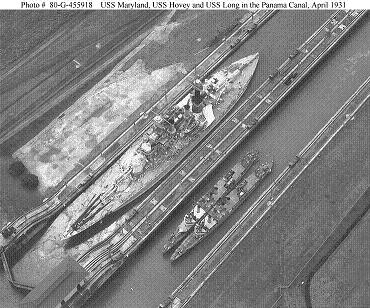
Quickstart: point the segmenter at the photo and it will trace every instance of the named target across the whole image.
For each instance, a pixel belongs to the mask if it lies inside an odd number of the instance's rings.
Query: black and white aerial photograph
[[[47,9],[38,8],[42,1],[21,2],[25,9],[0,9],[0,308],[370,308],[370,16],[367,9],[343,9],[344,2],[321,2],[319,9],[299,9],[272,4],[266,8],[245,9],[231,2],[200,2],[198,9],[185,8],[185,2],[152,2],[138,1],[134,2],[98,1],[100,6],[97,10],[86,2],[47,2]]]

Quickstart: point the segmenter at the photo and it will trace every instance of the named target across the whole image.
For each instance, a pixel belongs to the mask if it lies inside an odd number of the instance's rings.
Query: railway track
[[[289,164],[266,190],[232,227],[190,274],[185,279],[175,290],[170,296],[169,301],[173,304],[182,304],[178,308],[186,305],[206,281],[228,257],[236,247],[264,217],[273,207],[278,200],[321,152],[326,146],[336,135],[353,117],[362,106],[370,101],[370,76],[355,92],[326,124],[304,148],[297,154],[296,159]],[[297,166],[296,170],[292,170],[293,166]]]
[[[115,270],[121,266],[125,259],[137,250],[140,246],[202,179],[218,165],[257,125],[291,92],[293,88],[307,76],[310,72],[338,43],[366,13],[365,11],[338,11],[326,22],[283,63],[257,90],[247,101],[231,114],[210,136],[199,150],[195,152],[171,174],[171,176],[146,198],[136,209],[140,214],[117,230],[114,234],[81,256],[78,261],[92,273],[84,285],[89,292],[101,286]],[[78,292],[81,294],[67,298],[66,302],[72,303],[85,293]]]
[[[79,12],[75,15],[69,18],[56,30],[52,33],[50,35],[46,40],[42,41],[40,45],[37,46],[29,51],[16,61],[12,63],[13,66],[7,70],[4,70],[0,76],[0,82],[4,80],[11,74],[24,65],[34,57],[54,42],[64,34],[70,31],[72,24],[72,27],[78,26],[84,20],[83,18],[81,22],[81,16],[84,18],[89,15],[92,11],[82,11],[84,12]]]
[[[94,41],[81,48],[62,58],[57,64],[51,64],[43,68],[45,70],[50,73],[44,75],[36,84],[16,98],[14,102],[10,102],[8,105],[4,105],[2,109],[0,109],[0,114],[6,112],[9,108],[18,109],[22,112],[22,106],[24,103],[23,99],[27,99],[27,95],[31,94],[32,92],[41,88],[43,83],[50,78],[57,78],[63,86],[61,86],[55,89],[55,93],[40,97],[39,99],[35,101],[35,104],[39,103],[39,100],[48,101],[52,99],[56,95],[67,86],[93,67],[100,61],[110,55],[111,51],[105,53],[92,63],[86,66],[82,66],[83,70],[76,70],[75,67],[74,59],[83,58],[88,49],[95,47],[96,41]],[[129,38],[127,38],[114,46],[112,50],[117,50],[122,43],[127,41],[139,31],[135,31],[135,33],[131,34]],[[125,26],[111,41],[116,41],[125,30]],[[28,110],[35,109],[33,105],[28,108]],[[75,72],[80,73],[74,77],[73,75]],[[153,19],[152,19],[144,25],[148,25]],[[59,75],[64,77],[60,80]],[[101,38],[100,36],[97,40],[98,42]],[[52,68],[54,69],[50,72],[48,71]],[[71,80],[69,75],[73,76]],[[64,73],[63,70],[67,70]],[[4,92],[0,94],[4,94]]]
[[[68,80],[61,86],[54,90],[53,94],[47,94],[40,97],[36,103],[43,102],[35,107],[34,105],[30,106],[22,111],[22,117],[14,121],[14,120],[5,127],[3,127],[0,136],[0,144],[4,142],[13,135],[18,132],[39,117],[39,114],[43,114],[49,110],[54,105],[49,102],[54,99],[60,101],[66,98],[79,89],[82,83],[83,84],[97,75],[95,70],[89,73],[89,70],[93,69],[95,65],[111,55],[116,53],[117,49],[122,48],[125,43],[139,33],[139,32],[165,12],[159,10],[154,16],[148,19],[145,23],[141,25],[123,41],[119,41],[110,49],[105,52],[97,59],[93,62],[79,70],[77,72],[72,78]],[[66,64],[72,63],[73,57],[77,55],[77,53],[67,59],[68,61],[59,66],[49,75],[35,85],[29,92],[31,92],[37,88],[43,81],[60,72],[66,68]],[[3,109],[2,112],[9,108],[13,108],[17,103],[17,102]],[[80,80],[79,80],[77,84],[74,84],[78,79],[88,72],[88,74]],[[148,33],[142,38],[144,39],[150,33]],[[21,97],[16,101],[19,101],[23,98]],[[26,92],[23,96],[28,94]],[[67,91],[65,89],[69,87]]]

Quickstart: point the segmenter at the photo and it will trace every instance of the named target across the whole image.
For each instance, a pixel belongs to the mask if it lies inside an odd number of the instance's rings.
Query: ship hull
[[[118,192],[113,191],[113,195],[119,196],[105,204],[95,205],[91,215],[84,218],[86,222],[77,227],[74,225],[76,221],[72,221],[63,235],[66,240],[80,233],[95,224],[100,222],[105,216],[110,215],[125,208],[129,208],[136,203],[136,199],[146,191],[158,185],[160,181],[186,157],[193,151],[200,142],[204,139],[211,129],[221,121],[230,111],[235,105],[244,93],[252,77],[258,62],[258,54],[241,59],[247,62],[240,65],[245,65],[235,80],[235,84],[233,83],[226,93],[223,93],[223,102],[213,108],[214,120],[207,128],[198,135],[193,138],[183,138],[179,140],[177,144],[173,145],[174,149],[179,149],[178,153],[169,157],[165,156],[149,165],[145,166],[145,174],[133,179],[127,184],[124,179],[122,186],[128,186]],[[130,158],[143,142],[142,138],[138,138],[133,144],[123,155],[120,159],[122,170],[125,163],[126,156]],[[118,167],[116,172],[121,171]],[[239,65],[237,61],[233,64]],[[82,212],[86,212],[86,207]],[[182,103],[181,100],[178,105]]]
[[[189,234],[193,229],[195,225],[195,222],[192,227],[188,230],[186,232],[176,233],[171,239],[171,244],[164,247],[163,252],[164,254],[168,252],[172,249],[179,245]]]

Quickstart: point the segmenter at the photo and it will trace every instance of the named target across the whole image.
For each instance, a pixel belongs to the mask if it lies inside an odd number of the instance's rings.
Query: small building
[[[69,257],[65,259],[57,266],[31,291],[27,295],[20,303],[20,308],[47,308],[54,307],[64,299],[72,289],[87,276],[88,272],[75,260]]]

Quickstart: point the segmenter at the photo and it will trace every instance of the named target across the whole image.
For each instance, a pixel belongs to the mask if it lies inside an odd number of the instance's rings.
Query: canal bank
[[[129,307],[156,307],[169,294],[173,291],[173,284],[178,285],[217,242],[248,207],[249,201],[231,217],[200,247],[196,248],[176,264],[170,264],[169,259],[161,257],[161,249],[168,238],[190,207],[191,200],[198,198],[213,184],[212,180],[230,168],[248,150],[257,149],[275,159],[276,165],[276,173],[279,174],[283,169],[360,85],[370,73],[365,64],[368,60],[368,46],[365,42],[367,35],[368,23],[364,22],[320,67],[275,111],[254,134],[243,143],[205,182],[204,186],[200,187],[172,216],[165,225],[158,230],[154,234],[132,259],[102,287],[101,292],[107,294],[107,298],[97,297],[93,298],[86,306],[118,307],[122,301]],[[271,21],[271,27],[277,27],[277,23],[281,23],[283,29],[286,25],[279,17],[290,18],[279,12]],[[261,65],[257,69],[264,69],[266,64],[263,59],[269,61],[274,59],[280,63],[285,57],[277,58],[279,53],[275,50],[277,55],[271,55],[272,59],[268,57],[261,57]],[[263,31],[264,38],[270,43],[284,42],[283,33],[274,40]],[[252,203],[264,189],[262,188],[250,197]],[[304,21],[308,13],[303,11],[299,18]],[[265,72],[265,77],[274,69],[273,64],[270,72]],[[256,78],[251,85],[260,77],[257,71]],[[311,33],[316,28],[312,24]],[[262,38],[256,38],[260,44]],[[286,55],[292,51],[287,49]],[[292,49],[298,45],[298,40],[295,45]],[[307,28],[308,23],[303,22]],[[310,21],[314,18],[311,14]]]
[[[147,263],[142,266],[143,265],[141,261],[143,255],[139,256],[136,260],[137,261],[132,261],[133,263],[133,268],[132,270],[128,269],[125,269],[120,272],[120,276],[122,279],[123,284],[128,287],[122,289],[121,284],[119,284],[115,286],[111,283],[108,287],[109,291],[105,290],[107,292],[111,294],[111,296],[114,291],[114,290],[122,292],[128,292],[125,296],[124,298],[127,302],[129,307],[139,307],[143,307],[143,302],[138,302],[134,300],[135,296],[137,301],[138,299],[137,297],[140,292],[138,290],[144,286],[144,290],[146,285],[148,288],[152,287],[151,291],[146,290],[145,292],[141,293],[141,297],[143,301],[146,301],[152,299],[160,293],[164,287],[165,288],[169,284],[171,284],[171,289],[173,286],[173,280],[171,279],[179,279],[178,276],[181,276],[183,272],[187,271],[186,270],[182,271],[171,269],[173,270],[164,271],[162,272],[161,263],[162,265],[162,260],[160,255],[158,256],[156,255],[158,251],[162,250],[159,248],[159,250],[154,251],[154,258],[152,254]],[[274,149],[275,142],[279,142],[284,141],[288,144],[289,144],[288,140],[293,140],[293,139],[298,142],[298,141],[294,139],[298,136],[299,137],[303,136],[299,134],[303,133],[304,134],[301,130],[297,129],[297,126],[299,129],[300,122],[304,121],[305,118],[306,120],[305,124],[306,123],[311,123],[310,119],[307,119],[304,117],[305,115],[312,116],[318,121],[317,126],[315,126],[317,124],[312,125],[309,124],[310,128],[314,131],[320,125],[321,113],[325,113],[324,114],[323,117],[327,116],[331,111],[335,110],[336,106],[331,105],[332,101],[326,99],[330,97],[330,95],[326,96],[325,97],[325,92],[321,91],[316,91],[321,88],[319,87],[314,89],[313,93],[316,95],[313,98],[312,104],[311,105],[315,102],[316,98],[318,100],[323,99],[326,104],[321,101],[319,102],[326,106],[325,107],[325,112],[323,112],[323,110],[319,108],[320,104],[315,105],[315,109],[316,108],[321,111],[316,113],[314,113],[316,112],[310,109],[305,109],[306,107],[304,103],[307,103],[307,97],[311,95],[311,92],[309,95],[305,96],[300,96],[298,101],[303,104],[302,105],[298,104],[297,100],[289,101],[290,102],[286,105],[291,106],[286,108],[293,108],[291,107],[295,105],[293,104],[297,104],[299,105],[299,109],[294,111],[297,111],[299,115],[302,112],[308,112],[307,113],[303,115],[303,119],[302,121],[302,116],[298,118],[298,122],[299,123],[295,123],[296,126],[292,125],[290,121],[291,121],[290,117],[286,117],[282,119],[281,117],[281,112],[277,112],[274,116],[269,119],[271,120],[266,120],[266,123],[271,123],[268,121],[272,121],[276,114],[277,114],[280,115],[279,119],[281,119],[278,121],[284,121],[283,126],[278,127],[278,132],[277,131],[272,130],[272,132],[270,130],[268,131],[268,135],[272,133],[272,135],[272,137],[264,136],[266,141],[266,143],[263,142],[262,143],[260,139],[255,145],[259,146],[266,147],[272,152],[271,155],[276,155],[275,150],[277,150],[278,155],[277,155],[280,160],[280,164],[282,158],[279,156],[281,152],[281,151],[275,147]],[[271,52],[267,52],[267,47],[266,50],[266,55],[270,56],[265,61],[269,61],[278,58],[280,56],[282,58],[277,60],[285,59],[289,52],[296,47],[299,42],[297,41],[295,45],[296,46],[291,46],[294,45],[294,40],[293,43],[291,41],[289,47],[293,47],[290,49],[287,48],[285,53],[283,52],[280,55],[277,50],[276,52],[277,56],[271,55]],[[158,274],[163,272],[168,273],[166,277],[165,278],[159,278],[162,283],[162,279],[163,279],[163,286],[165,286],[160,288],[162,289],[160,290],[153,288],[153,286],[156,285],[149,281],[152,279],[158,278]],[[129,282],[133,280],[127,279],[130,281],[127,281],[126,276],[130,276],[131,275],[136,276],[145,273],[145,271],[150,273],[148,276],[148,273],[146,277],[144,274],[141,278],[143,279],[141,284],[133,285]],[[161,233],[165,227],[155,235],[155,241],[148,243],[148,245],[140,251],[148,252],[146,251],[157,244],[155,244],[157,240],[158,239],[163,238]],[[106,300],[110,303],[106,303],[102,305],[107,305],[107,307],[116,307],[114,306],[115,304],[118,308],[119,307],[123,300],[122,298],[116,301],[110,297],[106,297],[108,298]],[[276,43],[280,43],[284,40],[276,40],[274,41],[271,36],[269,37],[268,35],[263,38],[259,38],[260,42],[259,43],[265,39],[269,39],[271,40],[266,42],[266,46],[270,47],[272,41],[273,42],[278,46],[279,44]],[[343,77],[345,79],[349,76],[340,70],[344,68],[341,65],[336,72],[335,70],[334,74],[339,73],[338,75]],[[354,67],[350,67],[351,72],[353,72],[353,68],[357,69],[359,64],[360,67],[363,60],[362,58],[362,61],[360,56],[360,59]],[[284,137],[287,138],[286,140],[282,139],[283,137],[275,139],[276,138],[279,131],[279,134],[282,130],[284,133]],[[340,98],[342,94],[343,95],[346,96],[345,92],[341,92],[337,93],[337,96],[333,95],[332,91],[331,93],[332,97]],[[357,78],[361,78],[362,71],[361,70],[356,72],[356,76]],[[325,78],[320,79],[320,82],[326,83],[327,79],[328,76],[324,74]],[[341,59],[342,63],[349,64],[351,64],[347,62],[347,58],[344,56],[345,57]],[[266,62],[263,63],[262,69],[266,69]],[[179,216],[174,215],[174,220],[179,219]],[[332,78],[329,82],[329,85],[331,81],[332,83],[331,85],[335,84]],[[304,14],[303,14],[299,17],[302,21],[302,17],[304,20]],[[289,156],[289,149],[283,154],[288,154]],[[284,26],[284,20],[279,19],[281,20],[280,21]],[[346,84],[346,83],[342,82],[344,83],[340,83],[340,86],[342,86]],[[312,21],[312,17],[315,18],[311,14],[310,21]],[[130,291],[130,284],[132,287],[133,291]],[[291,135],[291,134],[293,130],[296,134]],[[286,17],[284,18],[288,18],[290,17],[286,15],[282,15]],[[268,74],[262,77],[264,80]],[[329,90],[333,90],[334,89],[329,86]],[[295,147],[297,145],[290,145],[291,147]],[[187,262],[188,266],[189,265],[188,261],[185,261],[184,265]],[[295,34],[291,33],[293,36],[297,34],[295,31]],[[269,67],[271,68],[266,70],[268,71],[274,67]],[[112,279],[117,279],[117,274],[116,276]],[[150,307],[150,302],[146,302]],[[242,151],[243,147],[241,147],[240,151]],[[261,129],[259,133],[260,135],[262,130]],[[294,149],[293,149],[292,154],[293,156],[294,150]],[[278,30],[284,30],[279,28],[278,28]],[[311,91],[312,89],[312,84],[310,89]],[[286,110],[284,107],[281,109]],[[288,35],[289,37],[289,33],[285,33]],[[348,55],[349,58],[352,55]],[[288,129],[288,132],[284,131]],[[306,134],[310,134],[310,130],[309,132]],[[348,91],[348,88],[345,89]],[[172,230],[173,229],[169,230],[171,232]],[[155,267],[153,264],[154,261]],[[192,262],[194,263],[193,266],[196,262]],[[154,295],[155,292],[157,295]],[[308,21],[308,17],[306,17],[307,19]],[[330,63],[334,63],[336,62],[332,62]],[[323,77],[320,75],[319,73],[320,77]],[[285,34],[284,32],[282,35]],[[332,71],[329,72],[333,73]],[[276,24],[273,25],[276,26]],[[289,42],[286,43],[289,44]],[[292,96],[295,97],[295,95]],[[292,131],[289,130],[292,129]],[[175,222],[178,223],[178,221]],[[360,53],[362,52],[361,50]],[[279,63],[281,62],[276,62]],[[302,101],[303,98],[303,103]],[[190,268],[189,266],[188,269]]]
[[[362,149],[369,147],[370,133],[368,119],[370,112],[370,102],[368,98],[363,105],[355,114],[354,119],[348,118],[348,122],[328,144],[321,153],[282,196],[262,221],[240,243],[224,262],[201,287],[194,297],[184,307],[224,307],[230,304],[236,306],[270,307],[283,298],[284,306],[289,307],[289,294],[285,291],[296,279],[305,265],[346,216],[368,188],[370,184],[369,170],[370,162],[367,152]]]
[[[357,115],[370,104],[370,77],[365,83],[361,86],[307,145],[296,156],[276,179],[273,183],[246,212],[242,217],[200,263],[194,270],[172,294],[164,307],[183,307],[188,306],[192,307],[192,303],[198,296],[197,292],[201,291],[217,273],[228,261],[229,256],[232,256],[234,251],[239,249],[238,245],[247,240],[248,236],[263,225],[274,221],[271,219],[287,205],[279,199],[285,198],[285,194],[289,194],[297,186],[296,181],[304,181],[310,169],[310,165],[320,158],[332,141],[346,133],[346,130]],[[297,275],[288,283],[281,283],[281,291],[277,302],[291,292],[296,282],[304,284],[307,279],[303,273],[309,269],[309,263],[315,264],[315,258],[319,258],[319,249],[331,249],[330,242],[336,243],[335,236],[340,237],[341,232],[336,232],[343,222],[356,213],[361,216],[362,211],[356,210],[357,200],[364,193],[363,186],[367,189],[367,180],[365,176],[364,180],[365,184],[355,188],[355,193],[359,194],[353,200],[353,204],[348,204],[349,209],[344,212],[340,212],[340,220],[331,223],[330,234],[325,236],[316,231],[319,238],[317,242],[309,241],[307,245],[312,245],[315,253],[311,256],[304,255],[300,258],[295,259],[297,263],[305,265],[300,268],[292,261],[290,267],[296,267]],[[299,246],[294,248],[295,251],[308,250]],[[327,233],[326,226],[319,225],[318,228],[324,229],[323,233]],[[300,193],[308,186],[299,185]],[[367,165],[367,161],[360,160],[359,164]],[[286,197],[292,199],[298,199],[294,192],[292,197]],[[308,178],[314,181],[318,179],[311,179],[311,172]],[[324,244],[320,239],[325,238]],[[324,220],[318,217],[319,222]],[[307,205],[309,201],[303,200]],[[367,137],[362,136],[360,140]]]
[[[112,234],[82,254],[77,260],[91,273],[81,285],[79,290],[65,300],[68,305],[80,300],[96,290],[133,254],[138,250],[145,241],[196,186],[234,149],[268,116],[271,112],[316,66],[320,61],[339,45],[338,42],[345,38],[367,12],[337,11],[320,27],[278,68],[277,73],[269,76],[268,80],[221,124],[197,149],[183,162],[140,204],[135,207],[135,215],[124,223],[117,222],[117,228],[112,225],[109,229],[115,228]]]

